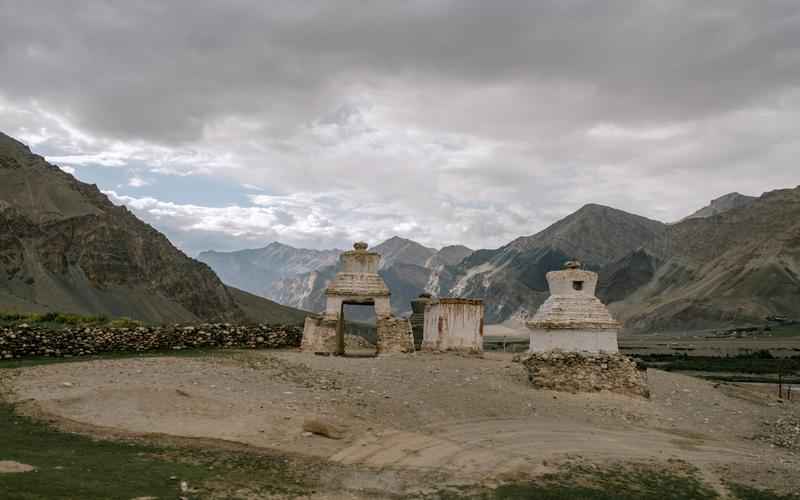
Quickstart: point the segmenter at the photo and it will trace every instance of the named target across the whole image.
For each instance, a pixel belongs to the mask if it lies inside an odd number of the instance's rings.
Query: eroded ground
[[[653,370],[648,371],[651,400],[608,394],[571,394],[530,389],[522,367],[505,354],[488,354],[483,358],[427,354],[401,355],[378,358],[322,357],[290,351],[215,352],[199,358],[169,357],[92,361],[38,366],[16,370],[10,384],[14,401],[45,414],[95,426],[97,432],[111,429],[233,441],[284,452],[315,456],[346,467],[441,473],[456,481],[481,483],[529,477],[553,471],[561,463],[579,458],[591,462],[623,461],[668,463],[679,459],[697,467],[706,482],[724,493],[724,484],[732,479],[785,492],[800,490],[800,450],[769,444],[770,425],[780,419],[796,419],[800,412],[797,403],[780,403],[768,392],[730,384],[715,384],[690,377]],[[344,428],[344,439],[335,440],[302,432],[303,422],[312,417]]]

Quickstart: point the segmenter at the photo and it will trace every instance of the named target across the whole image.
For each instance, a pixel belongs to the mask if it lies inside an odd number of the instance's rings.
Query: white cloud
[[[150,185],[151,181],[142,178],[137,176],[129,178],[127,185],[131,187],[138,188]]]
[[[353,8],[311,3],[264,7],[264,3],[192,4],[192,23],[185,22],[186,6],[176,0],[153,9],[138,9],[130,1],[105,4],[103,15],[73,7],[16,2],[13,16],[0,17],[0,67],[25,67],[0,80],[0,129],[25,141],[54,162],[71,168],[90,165],[119,169],[99,182],[186,248],[278,239],[314,247],[343,246],[357,238],[375,242],[398,233],[432,246],[459,242],[475,247],[499,246],[519,235],[531,234],[591,201],[663,220],[677,220],[721,194],[736,190],[750,194],[798,184],[800,97],[797,55],[799,9],[790,3],[763,6],[721,1],[688,6],[678,3],[611,4],[598,2],[434,3],[359,3]],[[242,188],[237,194],[182,190],[182,186],[207,186],[209,181]],[[143,183],[157,180],[157,186],[147,192]],[[221,208],[219,199],[241,201]],[[137,196],[156,192],[161,199]]]
[[[623,140],[662,140],[674,138],[680,135],[688,132],[686,127],[678,125],[671,125],[656,127],[641,127],[637,128],[625,127],[609,123],[601,123],[590,128],[586,134],[590,137],[600,139]]]

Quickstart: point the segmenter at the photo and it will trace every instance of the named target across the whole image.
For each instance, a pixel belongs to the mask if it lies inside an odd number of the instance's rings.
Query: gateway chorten
[[[407,320],[392,316],[390,301],[390,291],[378,272],[381,255],[367,250],[368,244],[358,241],[354,246],[354,250],[345,252],[340,255],[340,270],[325,291],[326,299],[326,307],[323,316],[306,318],[301,348],[302,350],[328,354],[344,354],[344,306],[353,304],[358,305],[372,305],[375,311],[377,331],[377,353],[414,351],[413,338],[410,324]]]

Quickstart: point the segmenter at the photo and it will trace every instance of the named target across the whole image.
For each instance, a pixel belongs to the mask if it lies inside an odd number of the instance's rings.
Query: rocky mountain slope
[[[485,299],[487,323],[496,323],[511,319],[523,320],[535,312],[549,294],[545,276],[551,270],[561,269],[565,261],[575,259],[582,261],[587,268],[598,270],[619,259],[657,237],[666,230],[666,224],[604,206],[590,204],[534,235],[519,238],[498,249],[476,251],[457,266],[454,284],[445,292],[450,295],[481,298]]]
[[[587,268],[600,272],[599,294],[629,331],[682,330],[760,322],[768,315],[800,316],[800,188],[770,192],[756,199],[733,193],[719,198],[683,221],[669,225],[601,205],[588,205],[536,234],[517,239],[498,249],[474,251],[457,245],[436,251],[397,236],[374,248],[386,257],[380,272],[392,291],[392,307],[399,313],[408,312],[409,302],[423,290],[442,296],[476,297],[486,300],[487,323],[525,320],[549,296],[545,276],[548,271],[561,268],[566,260],[580,259]],[[274,288],[274,300],[310,310],[321,310],[324,305],[324,288],[337,270],[333,264],[277,281]]]
[[[694,329],[762,321],[769,315],[800,317],[800,188],[771,191],[746,204],[706,218],[691,218],[671,226],[641,249],[613,264],[603,274],[609,288],[605,291],[607,301],[616,301],[611,308],[631,331]]]
[[[397,264],[406,264],[424,267],[427,261],[438,253],[435,249],[429,248],[411,240],[395,236],[372,248],[371,250],[380,253],[382,257],[380,265],[380,269],[387,269]]]
[[[699,218],[705,218],[720,214],[732,209],[737,208],[744,207],[750,204],[758,198],[756,197],[748,196],[733,192],[720,197],[711,201],[710,204],[689,215],[686,219]]]
[[[214,270],[223,282],[254,294],[275,299],[275,282],[336,264],[341,250],[317,250],[297,248],[277,242],[273,242],[263,248],[228,252],[207,251],[200,254],[197,259],[207,264]]]
[[[438,251],[413,241],[395,236],[370,249],[382,255],[379,272],[392,290],[392,305],[395,311],[401,314],[410,311],[410,301],[424,291],[438,294],[443,289],[448,291],[454,280],[454,266],[470,254],[473,250],[461,245],[447,246]],[[339,250],[333,250],[337,257],[332,264],[319,266],[306,272],[295,273],[287,272],[285,276],[274,281],[260,290],[253,288],[249,289],[282,304],[313,311],[322,311],[325,303],[324,290],[337,271]],[[247,289],[249,283],[236,277],[231,278],[225,267],[221,267],[219,263],[223,258],[241,252],[225,253],[210,253],[206,252],[200,255],[210,265],[229,283]],[[257,274],[259,270],[251,267],[243,266],[236,272]],[[299,254],[306,252],[317,252],[301,249],[292,249]],[[213,254],[214,259],[208,257]],[[360,316],[356,319],[364,319]]]
[[[189,258],[177,249],[160,233],[138,219],[124,207],[116,206],[93,185],[84,184],[34,154],[23,144],[0,132],[0,309],[30,312],[56,311],[129,317],[151,322],[192,321],[196,320],[294,322],[301,321],[305,313],[226,287],[208,266]]]

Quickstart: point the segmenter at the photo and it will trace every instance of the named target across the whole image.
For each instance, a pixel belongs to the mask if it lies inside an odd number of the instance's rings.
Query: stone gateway
[[[340,257],[340,270],[325,291],[326,299],[326,307],[324,315],[306,318],[301,349],[306,351],[324,354],[344,354],[344,305],[372,305],[375,309],[377,332],[377,353],[406,352],[413,352],[414,348],[411,326],[407,320],[393,316],[390,303],[390,291],[378,272],[381,255],[367,250],[368,245],[362,242],[354,243],[354,250],[342,253]]]

